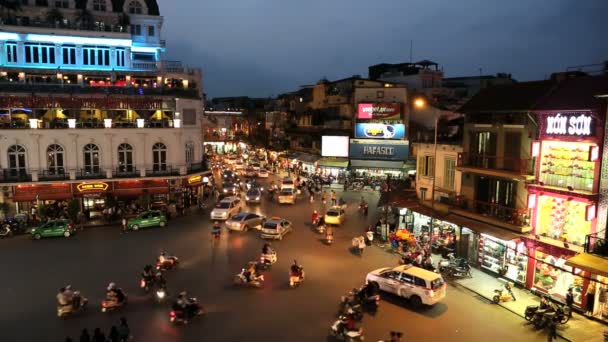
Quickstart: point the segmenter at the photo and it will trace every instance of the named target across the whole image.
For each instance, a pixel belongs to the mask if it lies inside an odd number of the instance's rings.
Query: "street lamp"
[[[421,98],[416,98],[414,102],[415,107],[421,109],[425,107],[426,106],[426,102],[425,99]]]

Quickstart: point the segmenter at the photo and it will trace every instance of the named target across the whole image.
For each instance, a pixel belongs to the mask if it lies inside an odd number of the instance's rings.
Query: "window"
[[[133,163],[133,149],[131,145],[127,144],[120,144],[118,147],[118,172],[134,172]]]
[[[156,59],[155,54],[151,53],[134,53],[133,55],[133,59],[141,61],[155,61]]]
[[[196,123],[196,110],[192,108],[187,108],[189,109],[183,109],[182,117],[184,126],[185,125],[195,125]]]
[[[152,26],[148,26],[148,36],[154,36],[155,34],[155,27],[151,25]]]
[[[131,25],[131,34],[134,35],[141,35],[141,25]]]
[[[141,3],[138,1],[131,1],[129,4],[128,9],[130,14],[142,14],[143,10]]]
[[[419,163],[418,168],[418,174],[422,176],[429,177],[433,177],[434,175],[434,158],[431,156],[423,156],[419,158],[418,163]]]
[[[444,162],[445,163],[444,168],[444,188],[448,190],[454,190],[455,188],[455,176],[456,160],[454,159],[446,158]]]
[[[97,145],[93,144],[87,144],[84,148],[84,170],[86,174],[97,174],[100,172],[99,161],[100,160],[99,155],[99,149]]]
[[[55,47],[52,45],[37,44],[27,43],[25,45],[26,63],[45,64],[55,64]]]
[[[83,47],[83,64],[87,65],[110,66],[110,49],[102,47]]]
[[[377,95],[376,96],[378,99],[383,98],[384,98],[384,91],[377,91]]]
[[[194,159],[194,144],[192,143],[187,143],[186,146],[185,152],[185,156],[186,164],[189,166],[193,163]]]
[[[26,174],[26,153],[25,148],[19,145],[14,145],[8,148],[8,157],[9,171],[11,177],[20,176]]]
[[[64,165],[64,150],[61,146],[56,144],[51,144],[47,149],[47,167],[50,174],[65,174]]]
[[[57,0],[53,3],[55,3],[55,7],[60,8],[69,8],[69,1],[67,0]]]
[[[93,10],[97,11],[101,11],[105,12],[107,9],[106,4],[106,0],[93,0]]]
[[[8,63],[16,63],[18,62],[17,55],[17,44],[15,43],[10,42],[5,44],[5,49]]]
[[[123,49],[116,49],[116,66],[120,67],[124,67],[125,65],[125,50]]]
[[[423,279],[416,277],[414,277],[414,283],[416,286],[420,286],[426,288],[427,288],[426,281]]]
[[[167,148],[165,147],[167,146],[162,143],[155,143],[152,150],[153,154],[153,171],[164,171],[167,169],[166,160]]]
[[[63,46],[62,49],[62,54],[63,64],[66,65],[75,65],[76,63],[76,47],[74,46]]]

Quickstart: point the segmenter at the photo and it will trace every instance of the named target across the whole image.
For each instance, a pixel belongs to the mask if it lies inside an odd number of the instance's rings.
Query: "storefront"
[[[337,178],[344,176],[347,171],[348,166],[349,162],[348,158],[330,157],[323,157],[317,161],[318,173],[319,174],[325,177],[332,176]]]
[[[317,162],[320,158],[319,156],[305,153],[301,153],[296,156],[295,160],[296,167],[301,171],[308,174],[314,174],[317,169]]]
[[[583,288],[584,292],[582,295],[582,307],[586,312],[590,312],[594,318],[608,322],[608,306],[607,302],[608,282],[608,259],[603,257],[585,253],[581,253],[568,259],[566,263],[567,266],[584,270],[589,275],[588,279],[583,280],[584,284]]]
[[[223,141],[217,142],[209,141],[205,141],[204,144],[205,152],[207,153],[224,154],[235,153],[246,150],[247,146],[245,143],[239,142],[234,142],[230,141],[224,142]]]
[[[403,140],[383,140],[361,139],[351,139],[349,153],[351,161],[351,169],[355,176],[385,178],[390,175],[393,178],[399,178],[404,177],[404,161],[408,158],[409,152],[409,146],[407,141]]]

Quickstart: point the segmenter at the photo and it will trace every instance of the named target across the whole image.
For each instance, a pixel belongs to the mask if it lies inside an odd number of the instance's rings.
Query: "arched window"
[[[194,144],[190,142],[191,143],[187,143],[185,147],[185,161],[187,166],[191,166],[194,161]]]
[[[99,149],[97,145],[93,144],[86,144],[83,151],[84,153],[84,170],[86,174],[96,174],[100,173],[100,166]]]
[[[106,0],[93,0],[93,10],[97,11],[101,11],[103,12],[107,11]]]
[[[26,151],[24,147],[19,145],[11,145],[8,150],[8,156],[9,172],[12,177],[22,176],[27,174],[26,167]]]
[[[141,3],[138,1],[131,1],[129,4],[128,9],[130,14],[142,14],[143,10]]]
[[[64,148],[57,144],[51,144],[47,149],[47,166],[49,174],[53,175],[56,174],[65,174],[64,163]]]
[[[134,172],[133,163],[133,149],[131,145],[125,143],[118,145],[118,172],[122,173],[129,172]]]
[[[157,143],[153,145],[152,153],[153,151],[153,171],[166,171],[167,167],[166,162],[166,158],[167,150],[166,146],[162,143]]]

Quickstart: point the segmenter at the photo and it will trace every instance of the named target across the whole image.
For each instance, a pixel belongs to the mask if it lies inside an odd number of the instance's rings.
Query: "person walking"
[[[112,325],[111,329],[108,336],[108,340],[111,342],[120,342],[120,337],[117,329],[115,325]]]
[[[121,221],[122,223],[122,232],[125,233],[127,232],[127,221],[126,217],[123,216]]]
[[[335,191],[333,190],[331,190],[331,198],[332,206],[335,206],[337,203],[337,195]]]
[[[101,332],[100,328],[95,328],[94,331],[92,339],[92,342],[106,342],[106,340],[105,335]]]
[[[547,328],[548,330],[547,341],[550,342],[557,338],[557,329],[555,320],[551,319],[548,324]]]
[[[89,334],[87,329],[86,328],[82,330],[79,341],[82,342],[91,342],[91,338]]]
[[[325,204],[326,204],[327,194],[325,190],[323,190],[321,198],[322,199],[322,203]]]
[[[566,298],[566,304],[569,310],[568,314],[571,319],[572,317],[572,309],[574,301],[574,298],[573,291],[572,287],[569,287],[567,291]]]
[[[362,236],[357,240],[359,240],[358,243],[359,256],[362,256],[363,254],[363,252],[366,246],[365,242],[365,238]]]
[[[129,327],[127,321],[125,317],[121,317],[120,320],[120,324],[117,330],[118,330],[119,336],[119,341],[121,342],[125,342],[129,340],[131,336]]]

